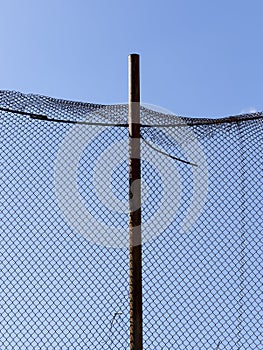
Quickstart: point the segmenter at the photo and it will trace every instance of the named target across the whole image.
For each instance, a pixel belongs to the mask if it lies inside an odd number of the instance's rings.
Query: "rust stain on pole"
[[[129,184],[129,201],[130,205],[129,216],[130,221],[129,225],[130,229],[130,350],[143,350],[142,339],[142,260],[141,237],[141,171],[140,148],[140,78],[139,55],[135,54],[131,54],[128,58],[129,68]]]

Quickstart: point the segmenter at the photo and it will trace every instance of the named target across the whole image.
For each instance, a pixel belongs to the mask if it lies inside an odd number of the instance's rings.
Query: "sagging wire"
[[[146,145],[147,145],[154,150],[159,153],[169,157],[177,161],[179,161],[186,164],[197,167],[198,165],[189,161],[184,160],[180,158],[170,155],[158,149],[153,146],[141,136],[141,138]]]
[[[109,330],[109,339],[112,345],[113,341],[113,336],[112,338],[113,334],[112,329],[114,321],[115,320],[117,316],[122,314],[122,312],[116,312],[113,314],[113,318],[112,318]]]
[[[110,345],[112,348],[113,338],[113,334],[112,329],[114,321],[115,320],[117,316],[122,314],[122,312],[118,311],[120,312],[117,312],[113,313],[113,316],[111,322],[110,320],[110,325],[107,335],[107,340],[102,342],[101,346],[102,345],[104,346],[107,342],[111,344]]]
[[[29,117],[32,119],[40,120],[45,121],[61,123],[73,124],[86,125],[105,126],[127,127],[128,127],[128,124],[105,123],[98,123],[83,121],[66,120],[62,119],[51,118],[45,115],[41,114],[30,113],[30,112],[19,111],[7,108],[0,107],[0,110],[6,112],[15,114],[24,115]]]
[[[221,343],[221,341],[219,341],[217,345],[216,350],[219,350],[219,347]]]
[[[104,123],[96,123],[84,121],[80,121],[66,120],[61,119],[49,118],[48,116],[41,114],[36,114],[28,112],[15,110],[7,108],[0,107],[0,110],[6,112],[15,114],[24,115],[29,117],[32,119],[42,120],[45,121],[62,123],[75,124],[85,125],[106,126],[123,127],[127,127],[130,125],[126,124],[122,124]],[[170,158],[192,166],[198,166],[197,164],[184,160],[174,156],[168,154],[160,150],[159,150],[153,146],[141,136],[142,140],[151,148],[157,152],[166,156],[170,157]],[[152,127],[154,126],[148,125],[142,125],[142,127]]]
[[[160,124],[141,124],[141,128],[150,128],[154,127],[157,128],[162,127],[160,128],[177,127],[189,127],[207,125],[227,124],[232,123],[238,123],[242,121],[242,115],[238,115],[236,116],[230,116],[225,118],[211,119],[195,119],[191,121],[190,118],[180,123],[176,123],[170,124],[172,123]],[[61,119],[51,118],[45,115],[16,110],[11,109],[2,107],[0,107],[0,110],[5,112],[22,115],[28,116],[33,119],[36,119],[46,121],[64,123],[73,124],[88,125],[107,126],[128,127],[128,123],[119,123],[121,124],[113,123],[97,123],[85,121],[77,121]],[[263,120],[263,112],[252,113],[249,117],[246,117],[245,121],[252,120]],[[179,118],[183,120],[183,117]],[[246,116],[245,113],[243,116]]]

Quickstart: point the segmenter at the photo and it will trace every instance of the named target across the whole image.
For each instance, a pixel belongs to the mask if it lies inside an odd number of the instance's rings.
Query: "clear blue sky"
[[[77,0],[73,1],[57,0],[11,0],[1,2],[0,21],[0,41],[1,45],[0,68],[0,89],[15,90],[47,95],[67,99],[109,104],[127,101],[127,55],[133,52],[141,54],[142,101],[165,107],[178,115],[216,117],[236,114],[250,110],[263,111],[262,83],[263,79],[262,58],[263,54],[262,39],[262,24],[263,2],[259,0],[222,0],[218,1],[204,0],[166,0],[162,1],[138,0],[129,1],[121,0]]]

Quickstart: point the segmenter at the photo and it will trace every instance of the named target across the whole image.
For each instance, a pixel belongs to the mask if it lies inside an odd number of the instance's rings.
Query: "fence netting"
[[[0,95],[1,139],[1,239],[0,243],[1,277],[0,348],[4,350],[42,350],[129,349],[129,246],[128,105],[100,105],[60,100],[41,96],[2,91]],[[143,246],[143,335],[144,349],[151,350],[191,349],[228,350],[259,349],[262,344],[262,256],[262,226],[263,208],[262,154],[263,114],[257,113],[221,119],[184,118],[141,107],[142,224]]]

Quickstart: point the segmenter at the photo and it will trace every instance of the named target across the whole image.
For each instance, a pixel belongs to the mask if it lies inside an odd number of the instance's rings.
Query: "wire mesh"
[[[41,96],[2,91],[0,95],[1,141],[1,280],[0,348],[16,350],[45,349],[129,349],[129,202],[127,105],[100,105],[58,100]],[[263,115],[259,113],[214,120],[210,119],[185,118],[164,114],[141,107],[142,221],[143,247],[143,329],[144,349],[259,349],[261,345],[260,313],[262,309],[262,188],[262,143]]]

